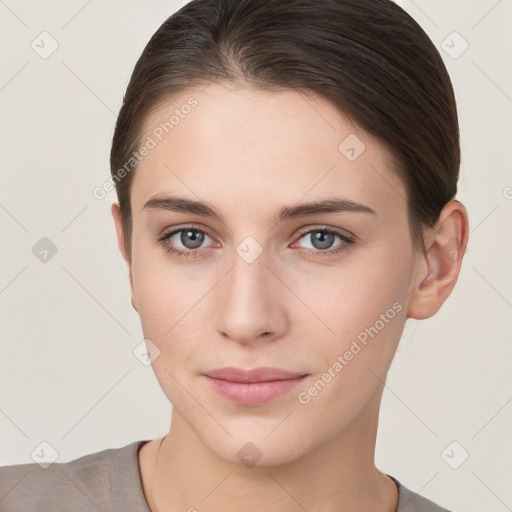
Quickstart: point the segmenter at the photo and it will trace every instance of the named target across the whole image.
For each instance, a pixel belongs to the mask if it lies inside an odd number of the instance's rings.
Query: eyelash
[[[307,249],[306,252],[309,256],[317,257],[332,256],[336,255],[347,249],[351,245],[356,243],[354,239],[347,236],[336,230],[326,228],[322,229],[317,228],[306,230],[300,233],[299,238],[300,239],[306,235],[317,232],[336,235],[344,242],[338,245],[336,249],[324,250],[319,250]],[[184,226],[166,233],[157,240],[163,246],[166,251],[179,257],[196,257],[200,251],[199,249],[183,251],[170,246],[167,242],[173,235],[188,230],[203,234],[210,236],[206,231],[197,228],[193,226]]]

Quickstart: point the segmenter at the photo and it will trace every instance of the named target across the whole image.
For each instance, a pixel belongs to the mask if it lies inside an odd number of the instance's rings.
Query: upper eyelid
[[[204,228],[192,225],[186,225],[182,226],[175,226],[171,228],[164,230],[160,238],[164,238],[175,234],[188,229],[193,230],[199,231],[206,234],[211,237],[208,230],[204,229]]]
[[[340,236],[348,238],[353,238],[353,235],[347,231],[339,228],[330,227],[325,225],[321,227],[319,227],[307,228],[299,232],[299,236],[303,236],[312,232],[318,231],[322,231],[331,232]]]

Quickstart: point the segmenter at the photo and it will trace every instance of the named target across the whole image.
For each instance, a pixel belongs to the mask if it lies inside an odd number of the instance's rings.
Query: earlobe
[[[407,318],[423,319],[430,318],[437,312],[453,290],[459,275],[469,236],[467,212],[463,204],[456,200],[451,200],[443,209],[436,225],[431,231],[425,254],[420,256],[421,260],[415,281],[415,287],[410,294],[411,297],[407,312]]]

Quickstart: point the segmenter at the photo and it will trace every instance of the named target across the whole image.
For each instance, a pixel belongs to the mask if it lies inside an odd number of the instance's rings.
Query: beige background
[[[115,192],[98,201],[91,192],[109,177],[108,158],[113,127],[129,75],[146,42],[165,18],[186,2],[166,1],[36,1],[0,0],[0,38],[2,61],[0,68],[0,223],[2,246],[0,253],[0,465],[33,462],[30,454],[46,441],[58,452],[58,461],[64,462],[92,452],[162,435],[168,428],[171,408],[151,371],[132,354],[143,338],[138,317],[131,305],[126,267],[118,252],[110,209]],[[463,160],[458,198],[468,207],[471,235],[457,287],[435,318],[420,322],[410,320],[390,371],[384,395],[376,453],[377,467],[401,480],[403,484],[451,509],[465,512],[510,510],[512,506],[512,402],[510,321],[512,317],[512,176],[510,171],[512,114],[512,0],[404,0],[399,3],[423,26],[442,54],[451,75],[459,105]],[[43,237],[50,239],[58,251],[44,264],[31,249]],[[44,59],[30,46],[34,40],[39,52],[51,50],[52,39],[59,43],[56,52]],[[470,457],[456,469],[449,466],[460,464],[466,450]],[[454,59],[466,40],[468,49]],[[38,36],[45,30],[52,36]]]

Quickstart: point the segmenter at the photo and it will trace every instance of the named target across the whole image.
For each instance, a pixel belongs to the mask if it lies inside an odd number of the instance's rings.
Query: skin
[[[137,165],[131,196],[133,216],[131,253],[123,246],[123,230],[118,203],[112,205],[119,247],[128,264],[134,309],[138,310],[144,335],[161,351],[151,364],[162,389],[173,405],[171,426],[158,454],[160,438],[146,443],[139,452],[142,485],[151,510],[252,511],[396,511],[399,496],[392,480],[374,466],[374,454],[380,403],[386,377],[407,318],[424,319],[435,314],[452,291],[458,277],[468,237],[468,219],[465,207],[455,199],[446,205],[435,228],[425,230],[426,253],[413,252],[407,220],[405,187],[392,169],[387,147],[344,117],[325,99],[303,91],[283,90],[272,92],[241,86],[212,84],[191,89],[160,104],[146,120],[143,139],[193,95],[199,104]],[[263,405],[242,407],[213,392],[203,373],[224,366],[248,368],[271,366],[309,374],[298,388]],[[296,396],[317,381],[366,327],[373,326],[396,302],[403,307],[309,403],[301,404]],[[371,207],[377,215],[359,212],[324,213],[275,223],[272,216],[282,206],[325,199],[336,194]],[[169,252],[156,240],[171,228],[191,225],[208,233],[195,256],[181,258]],[[224,222],[194,214],[142,208],[156,194],[170,194],[207,202],[224,218]],[[336,236],[329,245],[320,246],[304,231],[327,228],[352,236],[357,241],[337,254],[331,253],[346,242]],[[337,148],[349,134],[355,134],[366,146],[356,161],[349,161]],[[263,252],[250,264],[235,251],[246,236],[253,236]],[[243,464],[236,453],[250,441],[262,455],[252,468]],[[193,251],[193,239],[180,240],[180,232],[167,244],[184,251]]]

